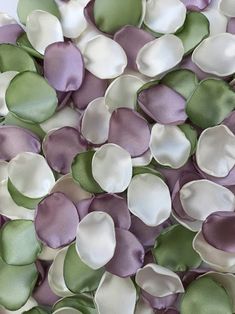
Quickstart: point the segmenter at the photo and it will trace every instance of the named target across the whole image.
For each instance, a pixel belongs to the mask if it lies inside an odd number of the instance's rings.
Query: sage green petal
[[[8,222],[2,227],[0,237],[0,246],[1,256],[4,261],[5,262],[10,265],[21,266],[31,264],[36,261],[38,255],[41,251],[41,244],[37,239],[34,225],[33,221],[27,220],[13,220]]]
[[[23,314],[49,314],[51,313],[50,310],[44,309],[46,308],[38,307],[39,306],[35,307],[27,311],[23,312]]]
[[[183,124],[178,126],[184,133],[187,139],[190,141],[191,145],[191,155],[193,155],[195,153],[197,145],[197,131],[189,124]]]
[[[37,71],[35,63],[32,57],[25,51],[19,47],[9,44],[0,44],[0,72],[13,71],[21,72],[26,71]]]
[[[103,191],[93,177],[92,172],[91,163],[92,165],[92,159],[95,153],[95,151],[88,151],[79,154],[75,157],[71,166],[73,179],[78,182],[81,186],[82,188],[91,193],[102,193]]]
[[[98,286],[102,276],[104,272],[104,269],[93,270],[82,262],[76,251],[75,244],[72,244],[68,249],[65,257],[64,266],[64,278],[66,285],[71,292],[75,293],[79,293],[88,292],[96,290]]]
[[[0,304],[7,309],[12,311],[21,308],[27,301],[36,283],[37,279],[37,269],[35,265],[36,264],[32,264],[24,266],[12,266],[7,264],[0,258]]]
[[[17,45],[23,49],[29,54],[34,57],[41,59],[43,59],[43,55],[42,55],[32,47],[31,43],[29,41],[26,33],[24,33],[24,34],[20,36],[17,40]]]
[[[233,314],[232,305],[232,301],[229,297],[224,288],[210,278],[206,277],[197,279],[190,284],[182,298],[181,302],[180,311],[181,314]]]
[[[215,79],[210,78],[200,82],[191,97],[188,99],[186,107],[186,112],[191,121],[196,125],[204,129],[210,127],[220,124],[229,114],[235,107],[235,94],[230,85],[223,80]]]
[[[174,225],[170,227],[163,230],[156,240],[154,248],[152,251],[152,253],[157,263],[162,266],[170,269],[173,271],[185,271],[191,268],[195,268],[199,267],[201,263],[201,259],[199,255],[195,252],[192,246],[192,242],[196,234],[180,225]]]
[[[198,80],[194,72],[193,72],[189,70],[182,69],[184,70],[177,70],[170,72],[164,76],[161,82],[165,85],[171,88],[180,94],[187,100],[192,94],[196,88],[198,84]]]
[[[205,15],[199,12],[189,12],[186,17],[186,19],[182,30],[176,34],[182,41],[185,50],[185,54],[188,54],[193,51],[194,48],[198,45],[199,45],[202,40],[209,36],[210,28],[209,22]]]
[[[89,295],[82,294],[84,295],[78,295],[70,297],[67,297],[60,300],[53,306],[53,312],[61,308],[68,307],[79,310],[80,311],[84,314],[98,314],[98,313],[95,308],[94,301],[93,303],[93,298],[88,296]]]
[[[142,0],[95,0],[94,7],[94,16],[95,22],[98,27],[101,31],[106,33],[113,34],[122,27],[126,25],[130,25],[137,26],[141,23],[142,13]]]
[[[159,172],[156,170],[154,166],[148,165],[150,166],[144,166],[134,167],[133,170],[133,176],[140,174],[148,173],[153,174],[159,177],[163,180],[165,181],[165,179],[163,175]]]
[[[49,85],[45,79],[36,73],[27,71],[19,74],[14,77],[9,86],[6,92],[6,100],[7,106],[10,112],[14,114],[21,119],[27,122],[36,123],[40,123],[50,118],[54,113],[56,109],[58,101],[55,90]]]
[[[27,197],[20,193],[12,183],[10,179],[8,179],[8,190],[11,196],[15,203],[19,206],[21,206],[25,208],[31,209],[35,209],[38,204],[42,199],[43,198],[32,199]]]
[[[17,10],[18,16],[22,24],[26,24],[27,17],[32,11],[36,10],[40,10],[48,12],[54,15],[59,18],[60,18],[60,13],[58,8],[54,0],[19,0]]]

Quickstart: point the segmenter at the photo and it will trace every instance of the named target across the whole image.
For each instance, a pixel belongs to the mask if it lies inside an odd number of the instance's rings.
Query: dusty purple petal
[[[179,314],[179,313],[176,309],[172,308],[168,308],[170,309],[167,309],[163,312],[158,314]]]
[[[187,118],[186,114],[185,109],[186,100],[178,93],[172,89],[162,84],[159,84],[155,86],[144,90],[139,94],[138,98],[138,102],[142,110],[153,119],[157,122],[163,124],[172,124],[177,125],[183,123]]]
[[[75,128],[69,127],[64,127],[53,131],[46,136],[43,142],[43,151],[46,159],[51,168],[59,173],[66,174],[70,172],[70,168],[74,157],[79,153],[83,152],[87,150],[87,144],[85,140],[81,138],[80,134]]]
[[[188,10],[195,11],[200,11],[206,8],[211,2],[211,0],[180,0],[184,3]]]
[[[202,229],[203,236],[208,243],[214,247],[220,250],[231,253],[235,253],[235,212],[227,212],[219,211],[221,212],[216,212],[208,216],[206,220],[203,222]]]
[[[60,193],[53,193],[44,198],[39,204],[36,210],[35,221],[35,226],[36,232],[38,237],[43,243],[52,248],[59,248],[69,244],[75,239],[77,226],[79,222],[79,217],[75,206],[64,194]]]
[[[179,294],[172,294],[168,296],[164,297],[155,297],[151,295],[143,290],[142,291],[142,296],[148,301],[152,308],[156,309],[161,310],[165,309],[171,306],[176,302],[178,295]]]
[[[233,34],[235,34],[235,18],[230,18],[232,19],[229,19],[227,26],[227,32]]]
[[[146,44],[151,41],[155,39],[156,38],[149,33],[143,30],[133,26],[125,26],[117,32],[115,33],[114,38],[115,41],[120,44],[125,51],[128,59],[128,66],[130,69],[137,70],[136,59],[138,53],[141,48]]]
[[[57,95],[58,101],[57,111],[61,110],[63,108],[68,105],[71,99],[72,92],[63,92],[57,91]]]
[[[44,59],[44,76],[52,86],[57,90],[66,92],[67,91],[74,91],[80,88],[82,84],[84,76],[84,64],[82,55],[79,49],[75,45],[68,41],[66,42],[57,42],[50,45],[46,48]]]
[[[7,24],[9,25],[4,25],[0,27],[0,44],[4,43],[9,44],[16,44],[16,41],[20,36],[23,32],[23,29],[17,24]]]
[[[130,213],[125,199],[117,195],[113,194],[103,194],[105,195],[96,196],[92,201],[89,208],[89,212],[96,211],[103,211],[109,214],[113,219],[116,228],[127,229],[127,231],[130,227],[131,223]]]
[[[0,152],[0,160],[3,160],[8,161],[15,157],[18,153],[26,152],[39,153],[41,149],[41,146],[39,138],[34,134],[27,130],[19,127],[11,126],[0,126],[0,141],[1,145]]]
[[[161,232],[166,227],[170,226],[170,224],[168,220],[161,224],[155,227],[150,227],[144,224],[138,217],[132,215],[131,220],[131,224],[130,231],[135,235],[145,248],[149,248],[153,246],[155,242],[156,238]]]
[[[72,99],[75,106],[79,109],[84,110],[90,102],[99,97],[103,97],[108,86],[108,82],[109,81],[100,79],[95,76],[88,71],[86,71],[83,83],[79,89],[72,94]]]
[[[109,143],[113,143],[119,145],[130,153],[132,157],[136,157],[141,155],[148,150],[149,146],[150,138],[150,130],[147,121],[138,113],[131,109],[125,108],[120,108],[112,112],[110,122],[110,126],[108,140]]]
[[[87,198],[89,199],[84,199],[80,201],[76,204],[76,206],[79,216],[81,220],[89,213],[89,208],[93,199],[94,198]]]
[[[130,232],[126,230],[122,229],[116,229],[116,243],[117,241],[116,247],[113,258],[107,263],[105,267],[107,271],[111,273],[120,277],[128,277],[135,274],[138,269],[143,265],[144,259],[144,255],[145,255],[143,246],[141,244],[134,235]]]
[[[182,279],[182,283],[183,283],[185,290],[188,287],[191,282],[195,280],[200,276],[205,273],[209,271],[210,269],[203,268],[199,268],[197,269],[191,269],[185,273]]]

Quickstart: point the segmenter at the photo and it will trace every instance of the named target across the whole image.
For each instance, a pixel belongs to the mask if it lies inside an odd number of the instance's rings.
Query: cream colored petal
[[[155,160],[161,165],[168,166],[175,169],[182,167],[187,161],[190,155],[191,149],[191,145],[189,141],[184,134],[177,126],[169,125],[155,124],[152,129],[151,134],[150,145],[150,149]]]
[[[219,76],[227,76],[233,74],[235,71],[235,35],[227,33],[221,33],[203,40],[201,44],[195,49],[192,55],[192,60],[199,68],[205,72],[213,74]],[[223,47],[223,49],[220,48]]]
[[[235,137],[228,127],[224,125],[214,126],[203,131],[199,138],[197,146],[196,155],[196,160],[198,165],[200,169],[206,173],[215,177],[224,177],[228,175],[231,170],[235,165]]]
[[[178,275],[169,269],[156,264],[150,263],[145,266],[137,271],[135,279],[139,287],[140,287],[148,293],[155,297],[164,297],[176,293],[180,293],[185,292],[181,281]]]
[[[75,44],[76,44],[83,54],[88,41],[101,34],[95,27],[88,23],[87,27],[86,28],[78,38],[74,39]]]
[[[6,116],[9,111],[7,107],[5,99],[6,91],[11,81],[18,73],[19,72],[13,71],[8,71],[0,74],[0,116]]]
[[[109,314],[113,313],[122,314],[133,314],[134,312],[136,300],[136,290],[134,284],[130,278],[121,278],[106,272],[103,276],[97,289],[94,300],[99,314]]]
[[[152,154],[149,148],[144,154],[138,157],[132,158],[132,163],[133,167],[144,166],[145,166],[149,165],[152,159]]]
[[[172,214],[172,215],[176,221],[180,223],[181,225],[190,230],[194,232],[196,232],[200,230],[201,230],[202,225],[203,221],[196,220],[194,221],[190,221],[182,219],[177,216],[173,213]]]
[[[135,175],[132,179],[127,192],[128,207],[132,214],[136,216],[143,221],[146,225],[151,226],[156,226],[160,224],[166,220],[170,216],[171,212],[171,200],[170,193],[168,187],[163,180],[156,176],[152,174],[138,174],[140,175]]]
[[[125,150],[119,146],[115,144],[105,144],[98,149],[95,153],[93,157],[92,164],[92,173],[95,179],[103,190],[109,193],[120,193],[124,191],[128,186],[131,180],[132,174],[132,163],[130,154]]]
[[[81,131],[82,135],[90,142],[94,144],[101,144],[107,141],[109,132],[109,124],[111,115],[105,103],[105,100],[103,96],[92,101],[87,107],[82,118]]]
[[[135,109],[136,105],[137,97],[137,91],[138,91],[140,87],[144,85],[144,81],[137,77],[132,75],[122,75],[117,78],[111,83],[106,91],[105,96],[105,103],[108,107],[111,113],[115,109],[119,108],[124,107]]]
[[[168,33],[174,33],[183,26],[186,16],[186,8],[184,4],[179,0],[148,0],[146,7],[146,13],[144,23],[153,31],[157,33],[167,34]]]
[[[17,24],[16,20],[11,16],[4,12],[0,12],[0,27],[3,26],[11,24]]]
[[[53,261],[59,251],[59,249],[53,249],[45,245],[43,245],[42,250],[38,256],[39,261],[40,260],[47,261]]]
[[[27,301],[25,305],[19,309],[15,311],[11,311],[0,307],[0,313],[3,314],[21,314],[26,312],[24,311],[28,311],[34,307],[38,305],[38,304],[35,299],[34,300],[31,296]]]
[[[201,12],[207,17],[208,21],[209,19],[210,29],[210,36],[213,36],[221,33],[225,33],[227,29],[227,25],[228,21],[226,17],[216,8],[212,7],[207,9],[207,10]],[[214,2],[213,0],[212,3]]]
[[[44,54],[46,48],[52,43],[64,41],[62,28],[60,22],[57,17],[47,12],[39,10],[34,10],[28,15],[26,23],[26,30],[27,36],[31,44],[39,53]]]
[[[163,73],[173,68],[182,60],[184,53],[184,48],[181,40],[176,36],[171,34],[167,34],[148,43],[141,48],[137,56],[136,61],[137,66],[140,72],[145,75],[150,77],[154,77]]]
[[[0,182],[1,182],[8,179],[8,162],[4,161],[0,161]]]
[[[9,162],[9,165],[8,169],[9,173],[9,177],[12,183],[20,193],[27,197],[32,198],[39,198],[47,195],[55,183],[55,179],[52,171],[48,165],[44,157],[40,155],[33,153],[25,152],[19,154]]]
[[[88,214],[82,220],[78,225],[76,241],[76,248],[81,260],[91,268],[94,269],[98,269],[102,267],[110,261],[114,254],[115,249],[116,245],[116,239],[115,232],[114,223],[110,215],[109,215],[104,212],[95,211]]]
[[[111,39],[103,35],[99,35],[94,37],[88,41],[85,47],[84,52],[84,57],[86,68],[93,74],[101,79],[111,79],[121,75],[124,71],[127,65],[127,57],[124,50],[118,43]]]
[[[220,0],[219,7],[220,11],[226,16],[231,17],[235,17],[235,4],[234,0]]]

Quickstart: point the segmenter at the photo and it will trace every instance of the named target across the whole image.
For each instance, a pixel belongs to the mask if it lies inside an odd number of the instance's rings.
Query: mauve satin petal
[[[100,79],[95,76],[88,71],[87,72],[86,70],[85,75],[83,82],[81,86],[77,91],[73,92],[72,97],[73,102],[76,107],[81,110],[84,110],[90,102],[99,97],[103,97],[108,86],[108,82],[109,81]]]
[[[26,152],[39,153],[41,149],[41,146],[39,138],[34,134],[27,130],[19,127],[11,126],[0,126],[0,142],[1,146],[0,151],[0,160],[3,160],[8,161],[15,157],[18,153]]]
[[[177,125],[183,123],[187,118],[186,114],[185,109],[186,100],[178,93],[172,89],[162,84],[157,85],[152,87],[144,90],[138,95],[138,102],[142,110],[153,119],[157,122],[163,124],[170,124]]]
[[[77,47],[72,43],[68,41],[66,42],[57,42],[52,44],[47,47],[45,52],[44,59],[44,75],[52,87],[59,91],[67,92],[68,91],[74,91],[80,88],[82,84],[84,76],[84,64],[82,55],[78,47]]]
[[[51,248],[59,248],[69,244],[75,239],[77,226],[79,222],[79,218],[77,210],[75,206],[64,194],[60,193],[53,193],[44,198],[38,205],[35,215],[35,227],[38,238],[45,244]]]
[[[170,227],[170,222],[168,220],[161,224],[155,227],[150,227],[144,224],[139,218],[135,216],[131,216],[131,225],[130,230],[138,239],[146,249],[147,249],[153,246],[155,242],[156,238],[161,232],[165,227],[166,229],[169,225]]]
[[[227,25],[227,32],[233,34],[235,34],[235,18],[230,18]]]
[[[101,211],[105,212],[110,215],[113,219],[116,228],[127,229],[127,231],[130,227],[131,223],[130,213],[125,199],[117,195],[113,194],[103,194],[105,195],[100,195],[95,197],[92,201],[89,208],[89,212],[96,211]]]
[[[116,144],[120,146],[130,153],[131,157],[136,157],[141,155],[147,151],[149,147],[150,137],[150,129],[146,120],[138,113],[131,109],[125,108],[121,108],[114,110],[111,116],[110,123],[109,133],[108,138],[108,142]]]
[[[0,27],[0,44],[6,43],[7,44],[16,44],[16,41],[24,31],[23,30],[18,24],[7,24],[9,25],[4,25]]]
[[[179,314],[179,313],[176,309],[170,308],[168,309],[167,309],[163,312],[161,313],[164,314]],[[160,312],[159,314],[161,314]]]
[[[199,268],[197,269],[191,269],[185,273],[182,279],[182,282],[185,289],[189,286],[190,283],[198,278],[198,277],[207,272],[211,270],[208,268],[209,269],[203,268]]]
[[[53,131],[46,136],[43,142],[43,151],[46,159],[51,168],[56,171],[62,174],[66,174],[70,172],[71,164],[75,156],[79,153],[83,152],[87,150],[87,144],[85,140],[81,138],[80,133],[75,128],[69,127],[64,127]]]
[[[216,212],[208,216],[206,220],[203,222],[202,229],[202,233],[204,238],[209,244],[218,249],[227,252],[231,253],[235,253],[235,212],[227,212],[219,211],[221,212]]]
[[[178,296],[178,294],[172,294],[165,297],[155,297],[151,295],[143,290],[142,291],[141,293],[144,298],[148,301],[152,308],[159,310],[164,310],[169,307],[173,305],[176,301]]]
[[[58,100],[57,112],[58,111],[62,109],[70,103],[71,99],[72,92],[71,91],[69,92],[64,92],[56,91]]]
[[[89,208],[91,203],[93,199],[94,198],[90,198],[88,199],[84,199],[80,201],[77,204],[76,202],[76,207],[81,221],[89,212]]]
[[[151,41],[155,39],[156,38],[149,33],[139,28],[132,26],[127,25],[129,26],[124,26],[124,27],[114,34],[114,40],[121,45],[124,50],[126,53],[128,60],[128,67],[133,70],[138,70],[136,63],[136,58],[139,51],[144,45]]]
[[[211,0],[181,0],[185,5],[188,10],[195,11],[201,11],[205,9],[211,2]]]
[[[134,235],[130,232],[126,230],[122,229],[115,229],[116,237],[116,243],[117,241],[116,247],[113,258],[106,264],[105,269],[109,272],[120,277],[128,277],[135,274],[138,269],[143,265],[145,252],[143,247]]]

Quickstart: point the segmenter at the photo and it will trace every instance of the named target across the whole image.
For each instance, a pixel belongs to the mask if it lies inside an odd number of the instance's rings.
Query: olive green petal
[[[23,314],[49,314],[51,313],[50,310],[44,309],[46,308],[38,307],[39,306],[35,307],[27,311],[23,312]]]
[[[56,93],[54,89],[49,85],[45,79],[35,72],[31,72],[27,71],[19,74],[14,77],[9,86],[6,92],[6,100],[7,106],[10,112],[14,114],[21,119],[27,122],[36,123],[40,123],[50,118],[54,113],[56,109],[58,101]]]
[[[91,164],[92,166],[92,159],[95,153],[95,151],[89,151],[78,154],[74,159],[71,167],[73,179],[78,182],[81,186],[82,188],[91,193],[102,193],[103,191],[94,178],[93,179]]]
[[[190,141],[191,145],[191,155],[193,155],[195,153],[197,145],[197,139],[198,135],[196,130],[189,124],[183,124],[178,126],[184,133],[187,139]]]
[[[206,277],[202,277],[194,281],[190,284],[182,298],[181,302],[180,311],[181,314],[233,314],[232,307],[232,301],[229,297],[224,288],[210,278]]]
[[[134,167],[133,170],[133,176],[141,174],[149,173],[155,175],[159,177],[163,180],[165,180],[164,176],[159,172],[156,170],[154,166],[148,165],[150,166],[144,166]]]
[[[79,310],[80,311],[84,314],[98,314],[97,310],[95,308],[94,301],[93,303],[93,298],[83,294],[84,295],[78,295],[70,297],[67,297],[60,300],[53,306],[53,312],[61,308],[68,307]]]
[[[17,8],[17,13],[21,23],[26,25],[26,21],[28,16],[32,11],[37,10],[42,10],[50,13],[54,15],[59,18],[60,18],[60,13],[55,1],[53,0],[19,0]]]
[[[4,261],[5,262],[10,265],[21,266],[31,264],[36,261],[38,255],[41,251],[42,248],[40,243],[37,239],[34,225],[33,221],[27,220],[14,220],[8,222],[2,227],[0,237],[0,246],[1,256]]]
[[[13,184],[9,178],[8,180],[8,189],[9,193],[16,204],[25,208],[32,209],[32,210],[35,209],[38,204],[42,199],[43,198],[32,199],[25,196],[19,192]]]
[[[192,94],[196,88],[198,84],[198,80],[194,72],[184,69],[182,70],[176,70],[169,73],[165,75],[161,81],[163,84],[171,88],[180,94],[187,100]]]
[[[205,15],[199,12],[189,12],[186,17],[186,19],[182,30],[176,34],[182,41],[185,50],[185,54],[188,54],[193,51],[194,48],[198,45],[199,45],[202,40],[209,36],[210,29],[209,28],[209,22]]]
[[[174,225],[170,227],[163,230],[161,234],[157,237],[154,248],[152,251],[152,253],[157,264],[170,269],[175,272],[180,271],[185,271],[191,268],[195,268],[199,267],[201,263],[201,259],[199,255],[195,252],[192,246],[192,242],[196,234],[180,225]]]
[[[109,34],[113,34],[121,28],[126,25],[130,25],[137,26],[141,23],[142,13],[142,0],[95,0],[94,5],[94,19],[96,24],[101,31]]]
[[[38,59],[43,59],[43,55],[42,55],[34,49],[29,41],[26,32],[17,39],[17,45],[20,47],[33,57],[40,58]]]
[[[7,264],[0,258],[0,304],[7,309],[12,311],[21,308],[27,301],[32,292],[37,280],[37,275],[38,277],[36,265],[32,264],[24,266],[12,266]]]
[[[26,71],[37,71],[35,63],[32,57],[24,50],[19,47],[9,44],[0,44],[0,72],[13,71],[21,72]]]
[[[204,129],[210,127],[220,124],[229,114],[235,107],[235,94],[230,85],[223,80],[215,79],[210,78],[200,82],[191,97],[188,99],[186,107],[186,112],[190,120],[196,125]]]

